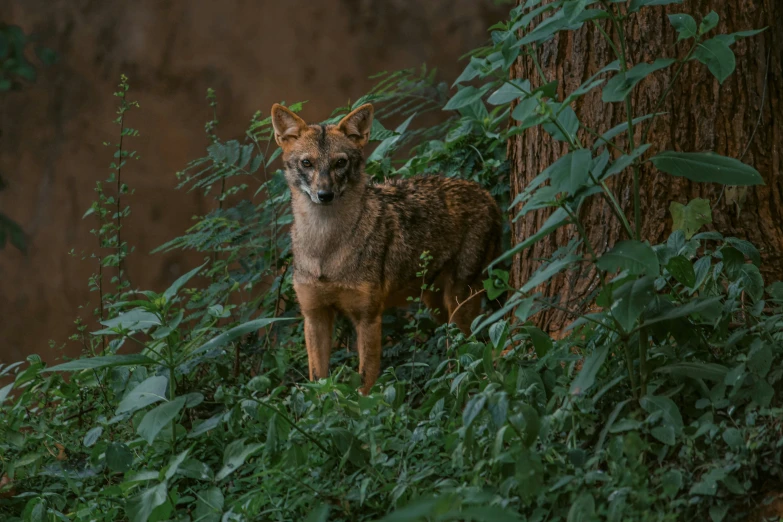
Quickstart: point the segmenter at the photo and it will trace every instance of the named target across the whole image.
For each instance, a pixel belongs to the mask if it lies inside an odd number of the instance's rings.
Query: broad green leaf
[[[552,339],[549,335],[539,328],[534,326],[526,326],[521,328],[521,330],[527,333],[530,338],[536,352],[537,357],[542,358],[552,349],[553,343]]]
[[[619,73],[610,79],[606,84],[603,90],[602,99],[606,103],[623,101],[633,88],[647,76],[652,73],[669,66],[677,60],[671,59],[666,59],[660,58],[651,64],[641,63],[624,73]]]
[[[471,506],[461,509],[459,515],[459,520],[469,520],[477,522],[522,522],[523,519],[518,514],[498,506],[490,505],[485,506]]]
[[[710,203],[705,199],[697,198],[692,200],[686,205],[673,201],[670,205],[670,210],[673,220],[673,230],[682,230],[685,235],[686,240],[690,240],[702,226],[706,224],[712,223],[712,217]]]
[[[139,308],[125,312],[112,319],[105,320],[100,322],[109,329],[118,328],[125,330],[135,331],[144,330],[152,327],[161,325],[160,319],[156,314]]]
[[[681,471],[676,469],[672,469],[663,474],[661,478],[661,483],[664,493],[672,499],[682,487],[683,479]]]
[[[678,4],[682,3],[682,0],[632,0],[629,7],[629,12],[631,13],[638,12],[642,7],[649,6],[656,6],[663,5]]]
[[[675,429],[671,426],[655,426],[650,431],[651,435],[661,442],[667,445],[672,446],[676,443],[675,434]]]
[[[496,259],[490,264],[490,268],[496,264],[514,256],[518,253],[536,243],[559,228],[570,222],[569,214],[562,208],[557,208],[552,214],[533,236],[527,238],[504,253]]]
[[[726,40],[716,37],[698,44],[697,48],[693,54],[693,59],[697,60],[706,65],[710,71],[718,80],[721,85],[736,69],[736,59],[734,54]]]
[[[486,402],[486,396],[483,394],[475,394],[467,403],[463,411],[463,425],[466,429],[471,425],[474,420],[482,410]]]
[[[586,149],[580,149],[564,156],[555,162],[551,167],[547,169],[550,173],[551,185],[556,192],[563,192],[572,195],[587,182],[589,175],[589,168],[592,157],[590,151]]]
[[[580,495],[573,503],[568,511],[567,522],[592,522],[595,518],[595,500],[591,494],[585,492]]]
[[[712,522],[722,522],[725,518],[729,510],[730,506],[729,504],[723,504],[721,505],[714,505],[710,507],[709,511],[710,517]]]
[[[195,493],[198,500],[194,511],[194,520],[201,522],[220,522],[223,513],[224,503],[225,499],[220,489],[216,487],[212,487]]]
[[[113,471],[120,472],[124,472],[130,469],[132,465],[134,456],[131,450],[126,444],[119,442],[111,442],[107,447],[105,452],[106,464]]]
[[[624,332],[630,332],[633,328],[636,321],[651,301],[654,293],[653,284],[656,276],[652,275],[647,276],[629,281],[625,283],[613,292],[612,296],[613,300],[610,310],[613,316]]]
[[[671,320],[689,316],[715,307],[720,307],[721,297],[710,297],[706,298],[692,300],[683,305],[671,308],[658,315],[645,318],[641,326],[648,326],[659,322]]]
[[[764,291],[764,287],[763,278],[757,266],[752,264],[743,264],[741,268],[740,279],[742,283],[742,286],[746,293],[756,302],[762,299]]]
[[[764,185],[763,178],[754,168],[735,159],[722,156],[712,153],[696,153],[665,151],[650,159],[658,169],[674,176],[683,177],[696,182],[710,182],[728,185]]]
[[[419,497],[400,508],[396,509],[391,513],[382,518],[379,522],[411,522],[418,521],[432,514],[438,503],[438,499],[430,497]]]
[[[682,13],[668,15],[669,21],[678,33],[678,41],[692,38],[696,36],[698,30],[696,22],[692,16]]]
[[[508,103],[516,99],[526,97],[530,94],[531,90],[530,82],[526,80],[515,79],[504,82],[488,99],[487,102],[492,105],[500,105]]]
[[[757,404],[762,407],[769,407],[774,396],[775,390],[769,383],[763,380],[756,380],[751,391],[751,399]]]
[[[444,107],[443,110],[456,110],[474,103],[481,100],[481,99],[490,87],[488,83],[480,88],[472,86],[463,87],[452,97]]]
[[[761,256],[759,250],[751,243],[745,240],[742,240],[737,238],[729,237],[725,241],[741,252],[746,256],[758,267],[761,265]]]
[[[722,437],[723,439],[732,450],[736,451],[741,449],[745,447],[745,441],[741,433],[738,429],[733,427],[729,427],[723,432]]]
[[[521,290],[524,293],[531,291],[539,285],[547,281],[567,267],[581,258],[575,255],[569,255],[564,258],[555,260],[545,265],[534,273],[528,281],[523,286]]]
[[[208,262],[208,261],[198,267],[181,276],[164,292],[163,296],[166,302],[170,302],[180,289],[202,269]]]
[[[234,441],[228,444],[225,449],[223,458],[224,466],[218,473],[215,478],[216,481],[221,481],[241,466],[249,456],[263,447],[263,444],[257,443],[246,445],[244,443],[246,439],[242,438]]]
[[[699,26],[699,35],[703,35],[711,30],[716,27],[719,21],[719,17],[717,13],[711,10],[702,20]]]
[[[609,272],[614,272],[620,270],[628,270],[631,275],[657,275],[659,272],[659,265],[655,252],[648,244],[633,240],[628,240],[617,243],[613,248],[598,259],[597,266],[602,270]]]
[[[669,398],[661,396],[648,395],[640,399],[640,404],[649,414],[661,412],[661,416],[660,421],[662,426],[669,426],[673,428],[678,435],[683,427],[683,420],[677,405]]]
[[[101,435],[103,431],[103,427],[97,426],[88,431],[85,435],[83,439],[83,445],[86,447],[90,447],[94,445],[97,441]]]
[[[606,344],[591,353],[585,360],[582,368],[572,383],[570,389],[571,395],[582,395],[594,385],[596,377],[606,358],[610,346]]]
[[[124,366],[147,365],[156,364],[156,361],[146,356],[139,354],[129,354],[127,355],[119,355],[103,356],[80,359],[68,362],[41,370],[42,373],[56,371],[74,371],[88,369],[95,369]]]
[[[179,397],[173,400],[157,406],[146,413],[137,428],[137,433],[151,445],[160,431],[166,426],[170,426],[171,421],[176,418],[184,406],[185,402],[185,397]]]
[[[294,319],[279,317],[277,318],[263,318],[250,321],[232,328],[215,337],[190,353],[190,357],[221,347],[237,338],[249,333],[265,327],[275,322],[282,321],[289,321]]]
[[[690,362],[680,362],[661,367],[655,370],[656,372],[709,381],[718,382],[723,382],[729,369],[722,365],[714,363]]]
[[[193,459],[187,459],[178,466],[177,473],[184,476],[192,479],[208,481],[212,481],[214,477],[214,474],[208,465],[200,461]]]
[[[721,469],[713,469],[701,476],[700,481],[692,486],[689,492],[692,495],[715,496],[717,492],[718,485],[717,482],[726,476],[726,472]]]
[[[150,520],[154,510],[160,506],[163,506],[167,501],[167,494],[168,492],[166,483],[164,482],[143,491],[139,494],[129,499],[126,505],[126,513],[131,522],[147,522]]]
[[[576,135],[580,125],[579,120],[574,110],[570,106],[564,108],[556,117],[557,124],[551,121],[543,124],[543,128],[547,132],[556,140],[571,143]],[[548,103],[554,112],[557,108],[554,103]],[[578,152],[586,151],[586,149],[579,149]]]
[[[0,406],[3,406],[2,405],[7,398],[13,388],[14,384],[15,383],[9,383],[9,384],[0,389]]]
[[[161,376],[152,376],[143,381],[127,394],[120,403],[116,411],[116,415],[132,412],[138,410],[155,403],[166,400],[166,394],[168,385],[168,381],[167,377]]]
[[[680,255],[670,258],[667,264],[666,268],[675,279],[684,286],[688,288],[693,288],[696,282],[696,275],[692,263],[685,257]]]

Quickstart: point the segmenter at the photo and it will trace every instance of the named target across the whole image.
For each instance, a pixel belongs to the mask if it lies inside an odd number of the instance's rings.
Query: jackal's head
[[[365,183],[363,171],[363,148],[368,141],[373,117],[373,108],[371,104],[362,105],[347,115],[336,125],[310,125],[285,107],[275,104],[271,111],[276,143],[282,148],[282,157],[285,167],[287,181],[292,191],[299,191],[308,197],[315,204],[323,205],[336,204],[340,199],[358,189],[362,190]]]

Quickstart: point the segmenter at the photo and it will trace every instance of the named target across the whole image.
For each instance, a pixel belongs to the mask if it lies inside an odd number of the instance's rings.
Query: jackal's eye
[[[307,159],[304,159],[300,161],[302,166],[307,168],[312,167],[312,165],[311,161]]]
[[[344,168],[347,164],[347,160],[344,158],[340,158],[335,164],[336,168]]]

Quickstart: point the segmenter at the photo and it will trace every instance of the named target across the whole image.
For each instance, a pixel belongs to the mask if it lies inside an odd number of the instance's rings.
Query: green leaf
[[[602,101],[607,103],[623,101],[636,85],[643,80],[646,76],[669,66],[677,60],[671,59],[665,59],[661,58],[656,60],[652,64],[642,63],[638,64],[628,71],[624,73],[620,73],[611,78],[606,84],[603,90]]]
[[[139,308],[121,314],[112,319],[101,321],[101,323],[109,329],[116,328],[133,331],[145,330],[152,327],[161,325],[160,318],[154,313]]]
[[[657,426],[652,428],[650,432],[656,439],[665,444],[670,446],[674,445],[676,441],[674,428],[670,426]]]
[[[132,412],[138,410],[155,403],[166,400],[166,394],[168,383],[167,377],[161,376],[152,376],[143,381],[127,394],[120,403],[116,411],[116,415]]]
[[[699,61],[707,66],[710,71],[718,80],[721,85],[736,69],[736,58],[727,41],[717,37],[698,44],[692,58]]]
[[[72,371],[88,369],[95,369],[124,366],[130,366],[156,364],[156,361],[146,356],[139,354],[131,354],[127,355],[120,355],[102,356],[75,360],[41,370],[42,373],[56,371]]]
[[[564,156],[557,160],[550,168],[546,169],[550,173],[551,185],[556,192],[564,192],[570,195],[575,194],[578,189],[585,185],[589,177],[589,170],[591,158],[591,154],[589,150],[585,149],[580,149]]]
[[[107,447],[105,452],[106,464],[112,471],[121,472],[125,472],[131,468],[133,461],[133,454],[129,447],[125,444],[120,442],[111,442]]]
[[[547,281],[573,263],[579,260],[581,257],[574,255],[569,255],[564,258],[555,260],[545,265],[534,273],[523,286],[521,290],[523,293],[527,293],[539,285]]]
[[[661,413],[660,421],[662,426],[668,426],[673,428],[676,434],[680,433],[683,427],[683,420],[677,405],[671,399],[661,396],[648,395],[640,399],[640,404],[644,410],[651,414],[659,412]]]
[[[508,103],[516,99],[526,97],[530,94],[531,90],[530,82],[526,80],[515,79],[504,82],[488,99],[487,102],[492,105],[500,105]]]
[[[396,128],[392,136],[385,139],[380,143],[366,161],[380,161],[384,158],[388,151],[392,149],[402,138],[408,127],[417,113],[413,113],[401,124]]]
[[[727,185],[763,185],[764,181],[759,173],[753,168],[735,159],[722,156],[712,153],[694,153],[667,151],[654,156],[651,160],[658,169],[669,174],[680,177],[684,177],[692,181],[720,183]]]
[[[190,353],[190,357],[221,347],[237,338],[249,333],[265,327],[275,322],[282,321],[289,321],[295,318],[287,318],[279,317],[277,318],[262,318],[247,322],[232,328],[215,337]]]
[[[670,258],[667,264],[666,268],[675,279],[684,286],[688,288],[693,288],[696,282],[696,275],[692,264],[685,256],[680,255]]]
[[[151,518],[154,510],[167,502],[167,486],[165,482],[149,488],[127,501],[126,508],[126,513],[131,522],[148,522]]]
[[[690,240],[702,226],[706,224],[712,223],[712,217],[710,203],[705,199],[697,198],[692,200],[686,205],[673,201],[670,205],[670,210],[673,220],[673,230],[682,230],[685,235],[686,240]]]
[[[609,272],[614,272],[618,270],[628,270],[631,275],[658,275],[659,271],[659,264],[654,250],[646,243],[634,240],[628,240],[617,243],[611,250],[600,257],[597,262],[597,266],[602,270]]]
[[[680,13],[678,14],[674,14],[668,15],[669,20],[672,25],[679,34],[677,42],[679,41],[695,37],[697,34],[697,26],[693,17],[687,14]]]
[[[225,449],[223,459],[224,465],[215,478],[216,481],[221,481],[241,466],[249,456],[263,447],[263,444],[258,443],[246,445],[244,443],[246,439],[242,438],[234,441],[228,444]]]
[[[183,286],[199,272],[203,267],[207,265],[209,261],[207,261],[198,267],[181,276],[164,292],[163,297],[165,298],[166,302],[170,302],[171,300]]]
[[[642,7],[649,6],[654,6],[676,4],[681,4],[683,0],[632,0],[629,9],[629,13],[638,12]]]
[[[474,420],[482,410],[486,402],[486,396],[483,394],[475,394],[467,403],[463,411],[463,425],[466,429],[471,425]]]
[[[97,426],[88,431],[85,435],[83,439],[83,445],[86,447],[90,447],[94,445],[101,435],[104,429],[100,426]]]
[[[146,413],[137,428],[137,433],[151,445],[162,428],[170,424],[172,420],[176,418],[184,406],[185,402],[185,397],[179,397],[174,400],[159,405]]]
[[[490,268],[494,265],[512,257],[523,250],[535,244],[539,241],[559,228],[569,223],[570,219],[567,212],[561,207],[554,211],[543,225],[539,229],[535,234],[527,238],[509,250],[505,252],[491,263]]]
[[[628,129],[628,125],[627,122],[615,126],[608,131],[601,135],[601,138],[597,139],[592,147],[594,150],[605,144],[620,134],[627,133]],[[664,115],[667,113],[655,113],[653,114],[649,114],[636,118],[632,120],[632,127],[637,125],[642,122],[658,116]]]
[[[585,360],[582,368],[572,383],[570,390],[571,395],[582,395],[594,385],[598,372],[604,363],[610,346],[606,344],[591,353]]]
[[[481,99],[490,87],[490,85],[488,84],[478,88],[471,86],[463,87],[452,97],[444,107],[443,110],[456,110],[470,105],[481,100]]]
[[[654,293],[653,284],[656,276],[652,275],[648,275],[639,279],[632,280],[625,283],[613,292],[612,297],[614,301],[611,306],[610,310],[613,316],[624,332],[630,332],[633,328],[638,318],[649,304]]]
[[[721,505],[714,505],[710,507],[709,512],[712,522],[722,522],[727,514],[730,507],[729,504],[723,504]]]
[[[220,522],[223,512],[225,499],[223,494],[219,488],[215,487],[195,493],[198,499],[194,512],[194,520],[201,522]]]
[[[187,459],[178,466],[177,473],[183,476],[193,479],[207,481],[212,481],[214,477],[214,474],[208,465],[200,461],[193,459]]]
[[[8,384],[2,388],[0,388],[0,406],[3,406],[2,405],[7,398],[14,386],[14,382]]]
[[[740,431],[736,428],[730,427],[725,430],[722,435],[723,439],[730,448],[734,451],[740,450],[745,447],[745,441]]]
[[[763,298],[764,288],[763,278],[757,266],[752,264],[743,264],[741,267],[740,279],[744,291],[752,298],[754,302],[758,302]]]
[[[564,108],[556,117],[557,124],[551,121],[543,124],[543,128],[547,132],[556,140],[566,142],[572,142],[580,126],[579,120],[574,110],[570,106]],[[578,152],[586,152],[586,149],[579,149]],[[556,107],[550,103],[550,107],[556,110]]]
[[[707,298],[691,300],[684,305],[671,308],[657,315],[646,317],[641,326],[643,327],[660,322],[686,317],[715,307],[720,307],[721,297],[710,297]]]
[[[567,516],[567,522],[592,522],[595,518],[595,501],[593,497],[590,493],[582,493],[572,504]]]
[[[729,369],[722,365],[714,363],[690,362],[673,363],[659,368],[654,371],[661,373],[674,375],[716,382],[723,382]]]
[[[717,26],[719,20],[719,16],[715,11],[710,11],[703,19],[699,26],[698,34],[702,35],[708,32]]]
[[[763,380],[756,380],[750,394],[753,401],[761,407],[769,407],[774,396],[775,390],[769,383]]]

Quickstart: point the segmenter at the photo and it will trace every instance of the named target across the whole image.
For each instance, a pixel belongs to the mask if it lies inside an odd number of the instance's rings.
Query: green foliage
[[[419,294],[408,309],[384,315],[384,371],[370,396],[358,395],[350,326],[339,323],[331,377],[308,383],[302,328],[291,284],[290,199],[281,171],[273,170],[278,155],[269,118],[254,114],[243,141],[219,139],[216,92],[206,93],[214,117],[206,125],[207,153],[177,174],[181,187],[214,197],[213,209],[157,251],[195,250],[205,259],[163,291],[133,290],[124,267],[130,248],[120,237],[129,209],[121,204],[132,192],[121,178],[128,159],[136,157],[122,139],[138,134],[126,126],[128,82],[123,76],[118,93],[120,135],[110,176],[87,213],[97,220],[97,272],[88,281],[98,303],[90,320],[77,319],[75,336],[86,356],[47,368],[38,356],[0,368],[0,377],[13,381],[0,389],[0,477],[0,514],[4,520],[220,520],[393,521],[398,520],[593,521],[743,520],[759,501],[761,484],[781,478],[783,283],[766,284],[759,269],[761,254],[749,242],[700,229],[711,222],[709,202],[672,203],[674,230],[665,243],[652,245],[639,235],[639,184],[633,186],[634,216],[626,216],[605,180],[650,159],[662,172],[704,182],[754,185],[762,179],[752,167],[709,153],[649,152],[646,135],[661,103],[648,115],[633,114],[632,89],[662,67],[674,67],[674,80],[719,19],[711,12],[699,24],[684,14],[669,17],[681,40],[693,42],[687,56],[628,67],[624,41],[613,46],[618,58],[559,101],[557,83],[546,78],[509,80],[509,68],[521,54],[536,62],[538,43],[586,24],[612,25],[619,36],[639,9],[678,1],[635,0],[630,3],[530,0],[492,28],[490,45],[472,52],[454,97],[425,69],[378,75],[374,90],[334,113],[329,122],[368,100],[377,106],[367,171],[376,179],[438,173],[474,179],[520,216],[537,209],[552,210],[536,234],[511,247],[492,263],[483,291],[501,306],[477,319],[468,338],[452,326],[436,327]],[[506,139],[538,125],[568,150],[511,201]],[[597,280],[592,313],[573,312],[575,319],[557,341],[529,321],[540,311],[571,306],[535,291],[566,270]],[[605,197],[627,236],[605,251],[591,244],[579,218],[581,204],[593,197]],[[566,225],[576,233],[517,288],[510,287],[507,260]],[[600,86],[607,102],[623,102],[628,122],[601,134],[581,123],[571,103]],[[452,116],[443,124],[416,129],[419,115],[442,108]],[[430,258],[425,251],[420,260],[423,293]],[[744,34],[714,36],[729,46]],[[731,66],[721,57],[719,81]],[[639,145],[633,132],[644,122]],[[613,141],[625,133],[625,146]]]

